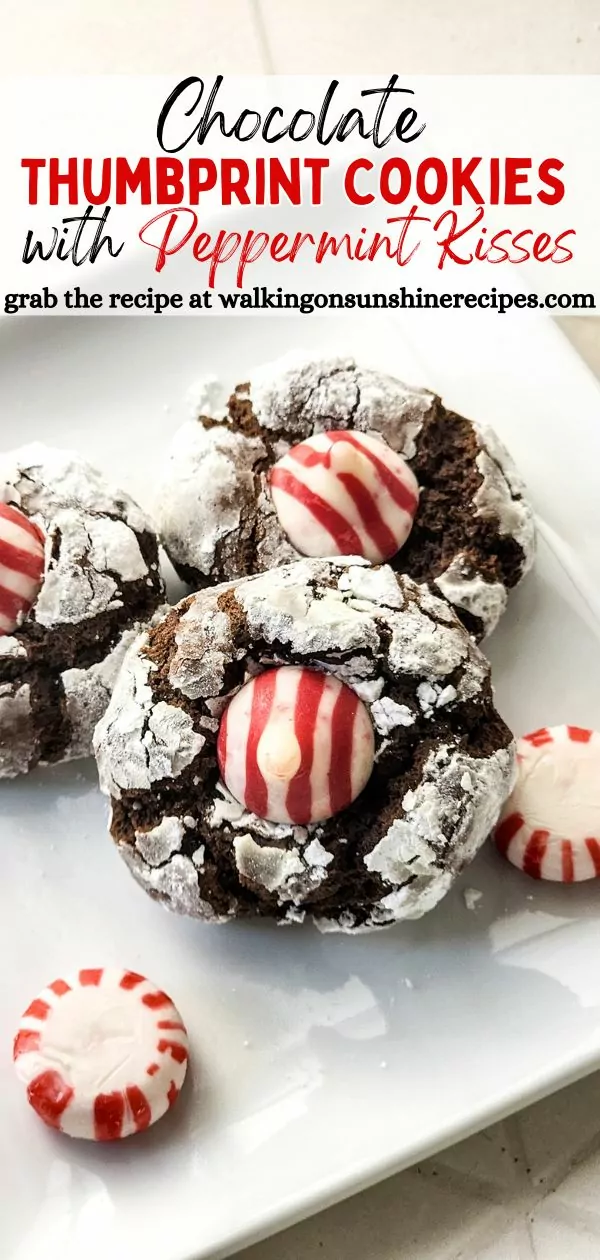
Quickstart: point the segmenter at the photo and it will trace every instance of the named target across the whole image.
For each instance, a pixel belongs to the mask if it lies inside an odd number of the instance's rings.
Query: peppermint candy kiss
[[[600,876],[600,733],[571,725],[538,729],[517,741],[518,778],[513,792],[505,806],[494,835],[497,848],[508,860],[533,878],[572,883]]]
[[[42,583],[44,572],[44,555],[45,541],[41,530],[18,509],[11,505],[0,502],[0,635],[11,634],[34,604]]]
[[[411,530],[418,503],[418,485],[413,473],[402,457],[381,441],[361,432],[350,430],[319,433],[289,450],[271,469],[270,487],[274,505],[281,526],[293,546],[302,554],[315,557],[338,555],[361,555],[376,564],[389,559],[404,545]]]
[[[225,784],[234,797],[251,812],[264,819],[302,825],[327,819],[352,803],[367,784],[374,761],[374,734],[368,711],[354,691],[334,677],[305,668],[286,666],[266,671],[243,686],[230,703],[221,720],[217,748],[219,767]]]
[[[40,993],[23,1014],[13,1049],[16,1073],[25,1086],[29,1103],[46,1124],[74,1137],[104,1141],[127,1137],[150,1126],[175,1103],[186,1075],[188,1052],[187,1033],[179,1014],[168,996],[136,972],[98,968],[81,970],[73,976],[56,980]]]

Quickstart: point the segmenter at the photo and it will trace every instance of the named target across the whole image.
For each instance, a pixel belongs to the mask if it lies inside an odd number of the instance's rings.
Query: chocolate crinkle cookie
[[[138,883],[170,909],[211,921],[261,915],[294,924],[311,915],[321,929],[366,930],[422,915],[439,901],[491,831],[514,780],[513,737],[493,707],[489,664],[446,603],[392,568],[342,558],[330,560],[305,559],[254,577],[206,589],[186,599],[140,637],[128,653],[107,712],[96,730],[95,747],[102,789],[112,798],[111,834]]]
[[[13,777],[41,763],[52,763],[90,755],[93,728],[105,709],[124,653],[163,598],[163,585],[159,570],[157,537],[148,519],[129,496],[109,486],[102,475],[73,452],[54,449],[35,443],[0,456],[0,777]]]
[[[351,357],[308,362],[288,358],[258,370],[219,408],[214,387],[198,391],[196,417],[176,433],[157,509],[158,524],[167,552],[182,578],[197,587],[266,570],[305,555],[324,557],[340,554],[361,555],[375,563],[389,562],[394,570],[428,584],[451,603],[470,632],[478,639],[491,632],[505,609],[509,590],[517,585],[534,560],[534,521],[521,478],[495,434],[446,409],[436,394],[409,387],[390,376],[359,366]]]

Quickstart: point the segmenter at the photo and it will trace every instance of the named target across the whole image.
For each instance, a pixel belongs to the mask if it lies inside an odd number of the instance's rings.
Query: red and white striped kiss
[[[217,748],[219,766],[224,783],[235,798],[259,818],[302,825],[324,820],[348,806],[362,791],[371,775],[374,759],[374,735],[369,713],[354,691],[334,677],[310,669],[286,666],[266,671],[243,686],[230,703],[221,720]]]
[[[533,878],[564,882],[582,881],[600,876],[600,733],[575,726],[558,726],[534,731],[517,742],[518,779],[514,790],[505,806],[494,835],[497,848],[508,860]]]
[[[373,563],[383,562],[397,553],[409,537],[418,504],[419,490],[415,476],[403,458],[382,441],[361,432],[352,430],[322,432],[291,448],[272,468],[269,482],[274,506],[281,526],[293,546],[302,554],[314,557],[324,557],[338,554],[363,556]]]
[[[43,532],[17,508],[8,504],[0,503],[0,635],[11,634],[34,604],[42,583],[44,572],[44,552],[45,542]]]
[[[13,1056],[18,1077],[25,1086],[29,1103],[45,1123],[72,1137],[103,1141],[125,1138],[152,1125],[175,1103],[185,1078],[188,1058],[188,1041],[185,1026],[169,997],[137,972],[92,967],[54,981],[35,998],[24,1013],[14,1043]]]

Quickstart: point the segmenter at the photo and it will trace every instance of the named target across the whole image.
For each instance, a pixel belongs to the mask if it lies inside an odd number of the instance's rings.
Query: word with
[[[111,257],[117,257],[123,248],[124,242],[114,249],[112,238],[107,234],[103,236],[103,229],[106,224],[110,211],[108,206],[101,216],[92,214],[93,207],[89,204],[83,215],[63,218],[63,233],[59,239],[59,229],[55,225],[51,230],[53,234],[51,243],[44,246],[39,239],[34,242],[32,229],[28,231],[21,261],[27,264],[32,262],[39,256],[39,261],[47,261],[53,257],[61,261],[71,261],[76,267],[88,262],[93,264],[104,246]],[[93,238],[87,247],[85,237],[89,238],[88,227],[96,222],[97,226]],[[70,225],[77,225],[73,239],[70,236]]]

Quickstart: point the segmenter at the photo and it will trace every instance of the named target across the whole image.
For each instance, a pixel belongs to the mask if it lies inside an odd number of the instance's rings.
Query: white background
[[[267,250],[244,270],[243,288],[248,292],[255,284],[299,292],[393,291],[400,288],[466,293],[483,291],[594,294],[600,303],[600,252],[597,239],[600,190],[600,154],[591,120],[600,116],[600,77],[414,76],[406,73],[397,84],[414,92],[386,106],[383,134],[388,134],[402,108],[413,106],[424,132],[408,145],[394,141],[380,151],[353,132],[346,142],[320,146],[312,135],[299,144],[284,138],[273,147],[257,137],[245,143],[223,138],[214,127],[201,147],[194,138],[176,156],[185,165],[188,159],[242,158],[252,168],[256,158],[324,158],[331,164],[323,173],[323,205],[312,206],[306,189],[306,204],[246,208],[237,203],[221,208],[220,186],[201,196],[193,237],[156,272],[157,249],[138,240],[138,231],[159,213],[162,220],[144,233],[157,247],[176,206],[139,205],[139,193],[131,194],[125,207],[115,205],[114,187],[107,229],[116,246],[126,242],[117,259],[110,259],[105,248],[96,262],[77,266],[59,260],[20,262],[27,228],[49,248],[54,226],[61,232],[63,216],[82,214],[86,204],[81,190],[77,207],[69,203],[67,188],[61,189],[59,206],[49,206],[47,168],[39,172],[39,204],[28,204],[28,173],[20,167],[22,158],[58,159],[63,173],[69,157],[93,159],[97,189],[102,158],[122,154],[133,167],[142,155],[152,159],[161,154],[156,135],[158,112],[178,82],[177,76],[17,78],[0,83],[0,116],[12,120],[0,133],[0,162],[5,188],[0,239],[0,274],[3,293],[30,293],[48,285],[58,296],[75,285],[104,295],[103,315],[109,313],[109,293],[132,291],[127,268],[139,264],[137,282],[163,292],[184,292],[184,315],[188,293],[206,290],[210,264],[192,261],[192,244],[214,214],[213,243],[219,231],[257,236],[310,231],[317,240],[325,232],[370,240],[377,231],[396,241],[401,227],[386,220],[407,214],[413,204],[430,223],[410,225],[406,254],[418,244],[413,257],[403,267],[380,250],[373,262],[349,261],[342,252],[316,265],[313,246],[304,246],[295,263],[271,261]],[[450,170],[453,158],[481,160],[473,178],[484,199],[482,222],[455,245],[459,257],[470,257],[482,229],[488,242],[499,229],[512,235],[526,229],[555,239],[574,228],[576,235],[564,239],[574,258],[560,265],[550,262],[445,264],[438,269],[448,220],[436,231],[434,223],[453,206],[451,191],[436,205],[422,205],[413,193],[417,165],[429,157],[440,158]],[[225,76],[216,100],[230,127],[245,107],[259,112],[264,119],[271,105],[279,105],[288,124],[298,107],[318,115],[332,76],[319,77]],[[532,197],[532,205],[488,206],[490,158],[531,159],[530,181],[520,191]],[[328,117],[330,126],[350,109],[361,105],[368,125],[375,115],[375,102],[361,101],[361,90],[385,87],[391,72],[345,78],[338,84]],[[376,171],[389,158],[402,157],[413,171],[413,188],[401,205],[387,204],[378,193]],[[183,112],[193,106],[197,92],[191,88],[169,119],[165,143],[174,144],[194,131],[215,80],[202,66],[203,97],[191,120]],[[564,199],[551,207],[537,200],[537,166],[548,157],[563,162]],[[367,207],[350,204],[343,191],[343,172],[357,154],[373,162],[375,170],[361,173],[356,186],[376,198]],[[235,291],[240,248],[217,269],[216,288]],[[479,207],[466,196],[456,211],[459,229],[473,223]],[[184,240],[194,217],[183,208],[171,244]],[[217,300],[212,313],[224,313]],[[52,313],[65,313],[61,302]],[[188,204],[184,179],[183,207]]]
[[[426,0],[370,0],[368,7],[358,0],[304,0],[301,6],[282,0],[169,0],[104,0],[102,7],[73,0],[2,0],[1,73],[189,73],[192,62],[214,73],[361,73],[388,69],[391,63],[412,73],[597,73],[600,69],[600,4],[589,0],[504,0],[501,8],[474,0]],[[429,1162],[247,1252],[247,1260],[456,1260],[595,1260],[600,1252],[597,1185],[600,1174],[600,1083],[596,1076]],[[592,322],[568,321],[570,335],[600,363],[599,336]]]
[[[304,0],[300,5],[287,0],[181,0],[105,0],[102,5],[73,0],[2,0],[2,40],[0,46],[0,72],[5,74],[32,73],[190,73],[192,62],[215,73],[362,74],[394,68],[416,74],[531,73],[543,74],[598,73],[600,52],[600,11],[596,0],[504,0],[494,6],[487,0],[421,0],[369,0]]]

